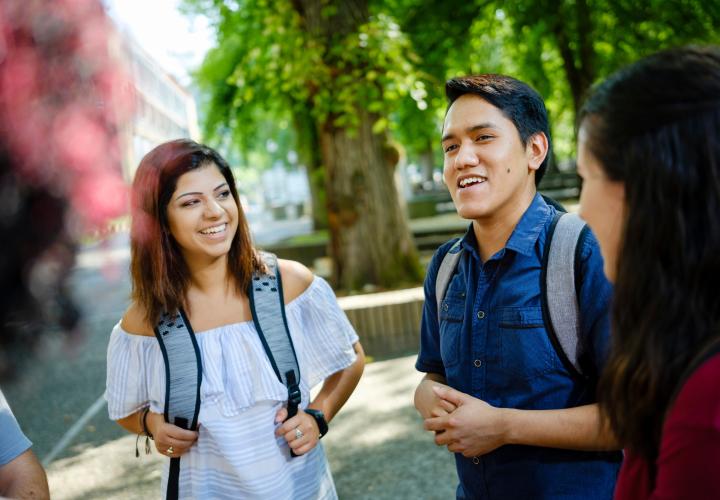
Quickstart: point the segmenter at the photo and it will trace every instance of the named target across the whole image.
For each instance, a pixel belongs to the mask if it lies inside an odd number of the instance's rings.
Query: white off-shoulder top
[[[203,366],[198,442],[182,457],[179,489],[181,498],[322,499],[337,497],[321,443],[305,456],[291,458],[284,438],[275,438],[275,414],[287,402],[287,389],[275,376],[252,321],[227,325],[196,333]],[[286,305],[286,317],[301,371],[302,408],[310,403],[310,389],[330,375],[351,365],[357,358],[352,345],[359,339],[337,302],[333,291],[322,278],[315,277],[310,286],[298,297]],[[148,406],[154,412],[163,413],[165,397],[165,368],[160,348],[156,338],[126,333],[118,322],[111,334],[107,357],[106,397],[110,419],[117,420]],[[167,458],[163,469],[161,495],[165,493],[169,463]]]

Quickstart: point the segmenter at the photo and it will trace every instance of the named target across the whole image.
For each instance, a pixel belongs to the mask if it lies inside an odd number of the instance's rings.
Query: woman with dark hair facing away
[[[336,498],[336,492],[319,437],[327,431],[327,424],[351,395],[363,371],[364,357],[360,343],[328,284],[297,262],[279,260],[285,317],[299,365],[301,402],[296,416],[287,419],[288,388],[277,378],[254,324],[247,290],[255,272],[265,268],[259,253],[254,249],[230,167],[215,150],[188,140],[177,140],[158,146],[142,159],[134,179],[131,236],[132,303],[120,322],[113,330],[108,348],[107,397],[110,417],[132,433],[152,435],[158,452],[170,458],[182,457],[178,483],[179,498]],[[180,311],[191,325],[203,367],[197,433],[165,422],[166,376],[163,350],[153,331],[163,312]],[[318,395],[310,402],[310,388],[324,381]],[[167,488],[169,459],[163,470],[162,488]]]
[[[657,53],[622,70],[597,87],[580,114],[578,171],[584,180],[581,198],[581,212],[598,238],[604,258],[605,272],[614,284],[612,350],[598,388],[601,411],[627,452],[615,491],[616,499],[669,498],[717,498],[720,493],[720,278],[720,50],[716,48],[683,48]]]

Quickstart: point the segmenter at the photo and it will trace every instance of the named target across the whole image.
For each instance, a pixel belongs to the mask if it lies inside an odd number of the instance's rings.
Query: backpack
[[[578,294],[582,281],[580,261],[582,245],[589,229],[579,215],[557,212],[547,233],[540,276],[541,304],[544,325],[552,344],[560,359],[573,376],[585,379],[589,376],[583,365],[584,346],[581,340]],[[451,279],[454,274],[463,251],[460,239],[451,246],[443,258],[437,274],[435,286],[438,316],[438,322],[442,302]]]
[[[262,251],[261,256],[267,272],[254,272],[247,291],[253,321],[262,344],[275,374],[288,389],[288,419],[295,415],[301,402],[300,381],[300,372],[295,351],[287,324],[281,279],[276,256]],[[196,430],[200,404],[200,388],[202,380],[202,363],[195,335],[184,311],[180,310],[173,314],[163,314],[154,330],[162,352],[165,367],[166,385],[164,416],[166,421],[185,429]],[[180,464],[180,457],[171,457],[166,498],[170,500],[177,499]]]

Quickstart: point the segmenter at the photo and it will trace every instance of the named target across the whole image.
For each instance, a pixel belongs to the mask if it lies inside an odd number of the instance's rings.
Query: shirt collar
[[[531,203],[518,222],[509,239],[504,248],[529,257],[532,253],[536,242],[549,217],[551,216],[551,209],[539,193],[536,193]],[[471,223],[462,239],[462,245],[465,251],[470,251],[475,258],[479,258],[478,247],[472,223]]]
[[[478,249],[476,238],[473,228],[473,223],[471,222],[468,227],[464,235],[461,240],[461,245],[464,251],[469,252],[470,255],[479,260],[480,259]]]

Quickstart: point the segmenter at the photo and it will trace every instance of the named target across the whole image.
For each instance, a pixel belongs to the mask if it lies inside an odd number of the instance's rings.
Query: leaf
[[[372,127],[372,131],[374,134],[378,134],[386,130],[388,126],[388,121],[385,117],[381,117],[374,123]]]

